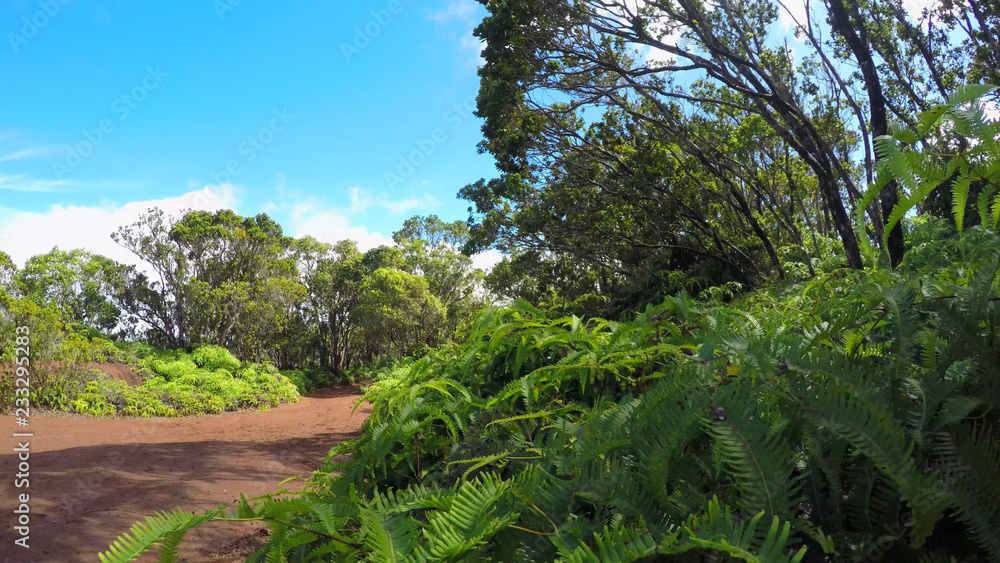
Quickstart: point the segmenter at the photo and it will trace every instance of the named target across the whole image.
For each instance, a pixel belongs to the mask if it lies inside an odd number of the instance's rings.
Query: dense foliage
[[[481,0],[487,15],[475,33],[484,43],[477,116],[484,120],[481,150],[494,158],[500,176],[471,183],[459,192],[471,205],[468,224],[416,217],[394,235],[394,244],[361,252],[354,243],[291,239],[270,217],[196,211],[174,219],[154,209],[113,237],[142,261],[129,267],[80,251],[37,255],[20,269],[0,253],[0,337],[10,336],[15,321],[32,326],[34,355],[71,364],[128,353],[147,375],[138,388],[79,372],[36,398],[56,408],[98,415],[180,415],[248,407],[266,408],[375,364],[378,375],[363,391],[373,410],[359,439],[337,446],[300,492],[283,491],[197,515],[181,511],[157,514],[129,529],[99,558],[126,562],[157,546],[161,561],[173,561],[188,530],[217,521],[265,522],[270,534],[251,561],[888,561],[1000,562],[1000,122],[996,120],[1000,13],[994,2],[941,0],[919,10],[903,0],[826,0],[795,11],[780,0],[559,0]],[[486,276],[471,267],[470,253],[499,248],[507,258]],[[495,294],[507,305],[485,308]]]
[[[32,336],[30,351],[34,376],[32,406],[93,416],[185,416],[249,408],[266,409],[325,386],[350,380],[363,372],[439,344],[467,326],[487,296],[480,290],[481,274],[460,251],[468,232],[461,222],[445,223],[433,216],[411,218],[395,236],[395,246],[382,246],[363,253],[349,240],[331,246],[309,238],[285,238],[280,226],[265,215],[245,219],[230,211],[188,213],[176,220],[153,208],[135,224],[122,228],[113,238],[141,258],[137,265],[126,266],[84,251],[53,251],[30,258],[21,269],[6,254],[0,253],[0,337],[10,341],[17,326],[27,326]],[[0,411],[5,412],[14,405],[13,347],[0,350]],[[127,383],[102,371],[104,363],[123,364],[111,370],[135,369],[142,381]]]
[[[154,208],[134,224],[122,228],[113,238],[138,256],[137,265],[125,265],[82,251],[56,250],[30,258],[20,270],[6,254],[0,253],[0,337],[11,334],[17,322],[32,329],[34,361],[96,361],[76,354],[72,341],[110,334],[119,341],[143,341],[162,348],[191,350],[206,346],[224,347],[246,362],[270,362],[283,369],[317,372],[311,379],[334,380],[383,356],[399,358],[441,343],[468,325],[487,297],[480,284],[482,274],[460,250],[469,235],[463,222],[445,223],[434,216],[411,218],[395,236],[395,246],[381,246],[362,253],[351,240],[332,245],[310,238],[294,239],[284,236],[281,227],[265,215],[244,219],[231,211],[191,212],[175,219]]]
[[[32,406],[95,416],[184,416],[248,408],[267,409],[321,387],[349,380],[375,362],[391,362],[442,341],[467,325],[486,297],[478,288],[481,275],[459,250],[467,234],[462,222],[447,224],[434,217],[410,219],[397,234],[395,247],[384,246],[362,253],[351,240],[330,246],[310,238],[290,239],[265,215],[245,219],[231,212],[191,212],[176,220],[153,208],[136,224],[122,228],[114,237],[141,259],[140,265],[126,266],[84,251],[53,251],[30,258],[22,269],[0,252],[0,339],[11,342],[16,326],[27,326],[32,336],[30,352],[34,376]],[[14,405],[13,346],[0,350],[0,413]],[[137,371],[142,383],[119,381],[101,371],[101,363],[119,363]],[[283,376],[273,366],[286,369]]]
[[[926,121],[920,117],[962,86],[989,83],[996,77],[998,15],[994,3],[973,0],[915,3],[894,0],[834,0],[806,3],[775,0],[658,0],[614,2],[599,0],[480,0],[488,13],[475,33],[485,44],[477,115],[484,119],[482,150],[494,157],[501,176],[469,184],[460,194],[472,204],[472,247],[496,246],[511,255],[487,280],[494,292],[583,314],[597,312],[613,316],[682,290],[695,291],[732,281],[757,287],[775,278],[811,276],[817,260],[832,261],[857,269],[874,265],[864,246],[874,243],[894,268],[905,253],[903,224],[891,220],[905,188],[890,178],[869,198],[863,198],[883,156],[875,140],[898,130],[914,142],[926,142]],[[852,213],[864,214],[871,229],[858,235]],[[947,217],[948,203],[921,210]]]
[[[111,416],[168,417],[207,414],[244,409],[266,410],[281,403],[298,401],[297,383],[278,373],[274,366],[241,362],[224,349],[216,347],[199,348],[190,353],[152,349],[147,345],[117,345],[105,339],[97,338],[77,347],[88,352],[82,356],[84,360],[51,362],[36,366],[30,401],[35,407],[98,417]],[[109,360],[134,368],[142,381],[140,385],[113,378],[104,372],[91,366],[92,361],[104,362]],[[12,405],[15,391],[12,367],[2,367],[0,371],[0,398],[4,398],[3,410]]]
[[[847,561],[879,552],[895,560],[997,560],[1000,556],[995,530],[1000,529],[1000,453],[996,433],[1000,395],[1000,236],[977,226],[956,235],[946,222],[931,220],[914,230],[911,250],[898,271],[863,273],[838,269],[806,282],[754,292],[732,301],[725,287],[698,301],[681,294],[622,322],[574,317],[556,318],[523,302],[479,316],[466,342],[440,349],[368,387],[366,397],[375,407],[361,439],[335,448],[304,493],[233,507],[201,517],[174,514],[135,529],[105,557],[120,561],[158,539],[170,550],[188,526],[213,518],[234,517],[267,521],[273,531],[262,553],[272,560],[353,560],[638,561],[655,554],[714,553],[749,561],[809,560]]]
[[[919,135],[902,129],[878,139],[878,177],[864,198],[874,202],[888,184],[901,188],[881,236],[906,221],[909,248],[897,265],[890,257],[880,269],[822,268],[802,282],[785,281],[738,296],[739,283],[710,287],[696,300],[682,292],[619,321],[566,317],[519,300],[510,308],[485,310],[461,344],[448,344],[374,382],[364,394],[374,407],[361,438],[336,447],[304,491],[242,502],[199,516],[181,512],[157,515],[134,527],[101,556],[103,561],[127,561],[158,543],[162,560],[171,561],[186,531],[214,520],[264,521],[271,527],[268,542],[250,560],[563,561],[640,561],[668,555],[680,560],[853,561],[866,558],[935,561],[1000,561],[1000,442],[996,433],[1000,419],[1000,196],[1000,128],[975,101],[989,89],[966,88],[920,116]],[[910,213],[916,206],[933,205],[933,191],[947,191],[952,219]],[[974,189],[976,218],[969,221],[965,210]],[[864,233],[864,203],[857,210],[859,232]]]
[[[479,280],[469,258],[457,251],[467,235],[463,223],[445,224],[435,217],[412,218],[396,236],[396,246],[382,246],[361,253],[353,241],[342,241],[333,246],[308,237],[296,240],[285,236],[280,226],[265,215],[245,219],[230,211],[189,213],[177,220],[165,216],[160,210],[152,210],[137,223],[119,230],[114,239],[140,257],[153,271],[122,266],[109,297],[121,307],[125,326],[149,341],[173,348],[208,344],[230,348],[239,358],[256,361],[269,360],[284,369],[312,368],[340,372],[365,364],[382,355],[403,356],[423,346],[436,346],[481,305],[474,291]]]

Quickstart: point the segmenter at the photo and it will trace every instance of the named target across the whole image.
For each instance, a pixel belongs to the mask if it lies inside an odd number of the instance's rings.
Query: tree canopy
[[[889,180],[875,199],[862,205],[868,227],[859,231],[853,218],[881,157],[874,140],[902,128],[918,134],[918,116],[965,83],[984,83],[993,73],[985,62],[996,52],[995,11],[977,3],[945,3],[912,15],[900,1],[833,0],[810,7],[803,20],[793,22],[797,42],[793,48],[777,20],[785,4],[763,0],[711,3],[694,0],[631,2],[513,0],[483,3],[489,13],[475,33],[485,44],[477,115],[484,119],[482,150],[494,156],[502,176],[469,184],[461,194],[473,204],[471,249],[495,246],[514,256],[498,274],[509,277],[514,269],[536,279],[564,259],[589,268],[600,282],[599,293],[616,296],[609,304],[611,314],[688,285],[695,288],[733,281],[752,286],[802,271],[812,274],[815,260],[826,260],[834,250],[849,268],[861,269],[879,259],[897,267],[905,251],[903,225],[896,221],[885,237],[882,233],[900,199],[900,187]],[[589,294],[570,283],[553,288],[556,293]],[[865,257],[866,238],[883,254]],[[681,284],[674,272],[687,274]]]

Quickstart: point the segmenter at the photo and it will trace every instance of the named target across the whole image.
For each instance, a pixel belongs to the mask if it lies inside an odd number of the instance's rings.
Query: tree
[[[600,120],[567,132],[576,142],[558,150],[552,161],[555,170],[538,188],[513,176],[467,186],[461,194],[474,203],[479,216],[471,238],[476,250],[492,244],[509,254],[530,253],[536,257],[518,261],[522,269],[530,264],[551,269],[536,259],[577,261],[576,271],[586,264],[600,280],[600,289],[586,290],[611,296],[612,303],[600,313],[612,316],[645,300],[653,300],[691,285],[691,289],[734,281],[749,285],[765,281],[770,274],[784,275],[785,259],[778,255],[782,247],[798,247],[798,255],[809,255],[806,246],[822,204],[814,181],[803,172],[804,167],[761,119],[721,108],[691,119],[678,114],[671,118],[685,132],[668,135],[653,125],[616,110],[608,110]],[[566,286],[554,292],[577,295],[576,289]],[[812,269],[811,258],[804,256],[805,269]],[[555,279],[539,270],[538,276]]]
[[[676,177],[655,177],[626,158],[639,141],[611,143],[596,133],[597,124],[636,130],[689,166],[668,172],[689,174],[709,197],[725,193],[740,223],[765,252],[769,273],[783,274],[778,240],[786,236],[803,249],[807,238],[795,224],[792,203],[810,204],[814,193],[818,204],[810,220],[816,229],[832,228],[850,268],[863,268],[861,249],[847,208],[860,203],[863,184],[874,181],[872,139],[888,131],[890,117],[911,128],[917,113],[955,87],[963,77],[984,76],[982,61],[995,41],[996,19],[984,14],[979,3],[944,14],[946,6],[911,18],[899,0],[833,0],[822,8],[834,33],[826,40],[811,14],[796,26],[806,54],[797,56],[772,33],[782,1],[744,0],[708,4],[695,0],[608,3],[592,0],[549,2],[518,0],[503,3],[485,2],[489,14],[475,33],[486,42],[477,115],[485,119],[482,150],[493,155],[503,176],[495,181],[472,184],[462,194],[474,204],[474,237],[483,247],[508,241],[538,248],[530,239],[542,232],[546,251],[560,252],[559,242],[516,216],[565,184],[590,185],[601,199],[614,201],[625,179],[666,193],[678,190]],[[658,241],[635,241],[635,245],[672,245],[685,252],[711,250],[712,259],[723,264],[723,247],[745,256],[744,263],[759,263],[743,242],[717,238],[718,244],[682,245],[667,237]],[[899,199],[898,186],[890,182],[880,193],[880,205],[867,207],[878,242],[883,240],[881,229]],[[733,130],[755,133],[744,138],[752,143],[772,137],[761,150],[733,159]],[[704,221],[711,218],[682,198],[669,198],[711,239]],[[892,265],[898,264],[903,252],[901,229],[893,228],[884,247]],[[962,29],[971,43],[985,47],[972,57],[958,45]],[[757,272],[728,257],[744,278],[760,278]],[[636,205],[662,203],[632,198]],[[593,260],[594,255],[574,254],[580,260]],[[853,65],[862,70],[857,76],[848,74]],[[798,204],[800,215],[812,209]]]
[[[156,339],[171,347],[188,347],[201,344],[211,344],[238,349],[253,358],[267,355],[268,337],[252,331],[272,333],[277,311],[291,312],[304,297],[304,289],[298,286],[294,257],[288,251],[290,242],[278,224],[265,215],[243,218],[228,210],[212,213],[199,211],[187,213],[179,221],[166,217],[161,210],[153,209],[136,223],[119,230],[113,237],[118,243],[132,251],[152,268],[154,279],[133,266],[118,285],[117,298],[123,308]],[[269,312],[264,324],[258,316],[265,310]]]
[[[359,327],[360,351],[362,361],[368,362],[381,355],[405,356],[416,352],[420,346],[434,347],[440,342],[441,328],[445,320],[445,308],[437,297],[431,294],[426,280],[419,276],[388,268],[378,268],[363,283],[357,308],[354,313]]]
[[[340,371],[349,368],[352,362],[351,341],[356,328],[352,313],[357,306],[363,275],[361,265],[362,255],[353,241],[342,241],[331,247],[321,248],[314,267],[306,270],[305,285],[309,288],[310,301],[315,309],[320,343],[318,350],[319,363],[322,368]]]
[[[841,189],[858,192],[853,177],[838,158],[830,138],[822,133],[808,108],[800,84],[796,84],[787,51],[766,46],[760,34],[777,19],[772,6],[761,2],[723,3],[713,12],[697,1],[646,2],[641,9],[590,1],[546,3],[523,1],[487,5],[490,13],[476,33],[486,41],[479,114],[486,119],[484,149],[494,154],[503,173],[532,176],[534,170],[554,170],[547,161],[566,150],[566,139],[579,142],[579,135],[573,136],[584,109],[616,108],[680,144],[680,148],[698,159],[724,185],[731,181],[729,166],[707,166],[716,162],[706,144],[692,143],[673,103],[681,102],[694,108],[723,106],[762,118],[812,171],[832,223],[844,245],[849,266],[862,268],[861,255],[849,216],[841,198]],[[688,92],[672,83],[672,74],[695,70],[711,88]],[[680,61],[672,62],[649,56],[642,62],[634,56],[633,46],[648,48]],[[566,102],[547,103],[554,91]],[[669,41],[672,33],[682,33],[685,41]]]
[[[48,253],[30,258],[22,269],[13,276],[19,294],[44,307],[49,307],[61,310],[68,320],[92,328],[108,332],[115,330],[121,317],[121,311],[109,298],[112,285],[121,268],[110,259],[80,250],[62,251],[56,248]]]
[[[402,228],[394,234],[393,238],[403,254],[406,272],[424,277],[432,294],[440,300],[447,312],[446,332],[453,332],[464,323],[468,323],[484,304],[484,296],[482,290],[482,272],[473,267],[472,259],[462,252],[469,240],[468,226],[460,220],[445,224],[435,214],[425,217],[415,216],[405,221]]]
[[[4,294],[8,293],[14,289],[13,280],[17,272],[17,268],[10,256],[2,251],[0,251],[0,294]]]
[[[172,220],[160,209],[152,208],[135,223],[120,229],[111,236],[115,242],[134,253],[147,267],[142,270],[135,266],[129,266],[115,289],[115,297],[118,304],[127,315],[130,323],[147,334],[152,341],[174,348],[186,347],[192,342],[188,316],[190,307],[187,301],[187,258],[178,246],[170,238]]]

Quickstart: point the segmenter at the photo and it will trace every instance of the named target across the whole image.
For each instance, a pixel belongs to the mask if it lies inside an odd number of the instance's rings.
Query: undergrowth
[[[903,266],[895,272],[834,270],[802,283],[769,288],[738,297],[722,287],[695,301],[682,293],[621,322],[557,316],[523,302],[483,313],[463,343],[446,346],[369,384],[364,392],[373,409],[360,439],[336,447],[303,492],[239,502],[203,515],[164,513],[135,526],[100,557],[102,561],[125,561],[157,544],[163,561],[171,561],[187,529],[215,520],[264,521],[271,527],[268,542],[250,561],[769,561],[852,561],[876,558],[892,561],[1000,561],[1000,305],[1000,237],[978,226],[959,234],[934,221],[918,227]]]
[[[98,417],[119,416],[152,417],[171,417],[218,413],[243,409],[267,410],[284,402],[298,401],[299,394],[295,384],[269,365],[242,363],[224,348],[208,346],[196,349],[192,352],[157,350],[141,343],[120,345],[113,359],[128,360],[136,368],[143,381],[141,385],[131,386],[94,369],[68,362],[51,369],[51,373],[38,374],[33,383],[31,404],[54,410]],[[3,387],[11,386],[13,378],[3,377]]]

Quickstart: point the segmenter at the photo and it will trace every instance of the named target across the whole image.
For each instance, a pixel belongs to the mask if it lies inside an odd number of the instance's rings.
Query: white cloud
[[[37,147],[30,147],[13,151],[4,155],[0,156],[0,162],[4,162],[17,160],[51,157],[59,152],[51,147],[35,146]]]
[[[779,22],[784,28],[789,29],[793,28],[797,25],[806,25],[806,19],[807,13],[806,4],[806,0],[782,0],[778,3],[779,13]]]
[[[421,207],[429,207],[436,204],[436,200],[431,195],[427,195],[422,197],[413,197],[401,200],[389,201],[379,203],[392,214],[399,215]]]
[[[473,61],[476,67],[482,66],[485,62],[482,53],[486,47],[486,43],[484,40],[477,38],[470,32],[469,34],[465,35],[460,38],[459,47],[461,51],[473,54]]]
[[[29,257],[48,252],[55,247],[67,250],[82,249],[103,255],[120,262],[133,264],[138,261],[137,257],[112,241],[110,235],[120,227],[133,223],[150,208],[157,207],[174,216],[179,216],[181,211],[187,209],[215,211],[221,209],[235,209],[238,189],[230,185],[222,185],[186,193],[178,197],[134,202],[123,204],[107,203],[96,206],[70,206],[56,205],[44,212],[30,212],[0,208],[0,249],[8,253],[16,263],[23,265]]]
[[[275,209],[287,209],[290,219],[289,223],[293,226],[289,234],[296,238],[311,236],[320,241],[332,244],[348,239],[353,240],[358,244],[358,248],[363,251],[382,245],[394,245],[392,238],[373,232],[362,226],[352,226],[349,216],[337,208],[326,206],[317,201],[313,200],[290,204],[278,204]]]
[[[983,102],[983,108],[984,114],[987,120],[994,121],[1000,121],[1000,106],[997,102],[990,100]]]
[[[357,187],[351,189],[349,196],[350,206],[335,206],[320,198],[304,196],[295,191],[287,192],[282,185],[279,190],[279,200],[264,203],[263,212],[281,216],[283,225],[287,225],[286,234],[296,238],[310,236],[320,241],[332,244],[348,239],[356,242],[360,250],[364,251],[382,245],[394,245],[394,240],[380,233],[374,232],[363,226],[352,224],[352,217],[366,212],[373,208],[385,209],[390,214],[399,214],[417,207],[436,203],[429,195],[422,198],[412,198],[401,200],[393,200],[384,194],[372,194]]]
[[[474,267],[488,272],[505,257],[499,251],[491,249],[482,253],[472,256],[472,261]]]
[[[929,9],[933,8],[939,4],[939,0],[903,0],[904,9],[910,14],[915,17],[919,17],[922,13],[924,9]]]
[[[474,36],[472,27],[476,20],[478,5],[474,0],[454,0],[443,10],[435,12],[428,17],[429,20],[442,24],[446,24],[456,20],[469,27],[467,32],[459,38],[458,46],[459,52],[471,55],[469,61],[471,66],[479,67],[485,64],[481,54],[485,47],[485,42]]]
[[[429,20],[441,23],[457,20],[468,22],[472,20],[477,10],[477,6],[475,0],[454,0],[443,10],[438,11],[432,14],[428,18]]]
[[[110,237],[120,227],[134,223],[151,208],[155,207],[174,217],[180,217],[183,211],[189,209],[211,211],[230,208],[237,212],[239,188],[228,184],[190,191],[178,197],[122,203],[108,202],[93,206],[73,205],[55,205],[43,212],[29,212],[0,206],[0,250],[8,253],[17,264],[23,265],[30,257],[48,252],[56,247],[66,250],[81,249],[108,257],[121,263],[138,264],[138,258],[129,251],[117,245]],[[352,216],[373,208],[383,209],[392,214],[398,215],[420,207],[429,207],[438,203],[429,195],[393,201],[383,194],[372,195],[358,188],[351,191],[349,207],[338,208],[319,199],[301,197],[294,193],[289,194],[279,185],[279,201],[265,203],[260,210],[270,214],[281,214],[280,221],[286,228],[286,234],[297,238],[309,236],[331,244],[347,239],[354,240],[362,251],[382,245],[394,245],[392,238],[352,223]],[[474,258],[478,267],[491,268],[500,258],[489,251]]]

